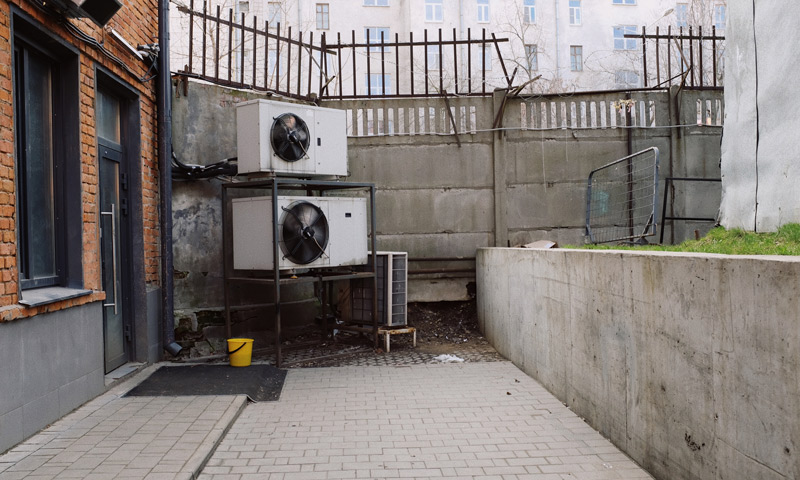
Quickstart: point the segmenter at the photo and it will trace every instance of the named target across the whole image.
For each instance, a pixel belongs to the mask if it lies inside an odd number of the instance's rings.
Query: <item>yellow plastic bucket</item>
[[[227,340],[228,346],[228,353],[231,367],[245,367],[251,365],[252,348],[254,340],[246,338],[232,338]]]

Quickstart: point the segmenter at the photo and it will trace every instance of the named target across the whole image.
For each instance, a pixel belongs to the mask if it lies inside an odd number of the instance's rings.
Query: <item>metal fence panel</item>
[[[654,146],[608,164],[592,171],[588,177],[586,208],[586,232],[587,242],[593,244],[616,242],[644,242],[646,237],[655,236],[657,229],[657,221],[655,216],[657,199],[659,159],[659,150]]]

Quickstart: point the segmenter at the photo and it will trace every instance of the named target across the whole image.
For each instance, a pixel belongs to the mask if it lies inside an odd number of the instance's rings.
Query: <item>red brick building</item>
[[[157,361],[160,350],[160,270],[157,99],[158,63],[138,46],[158,43],[158,3],[153,0],[124,0],[118,10],[113,0],[83,4],[93,18],[82,17],[70,1],[0,0],[0,276],[0,453],[104,390],[104,374],[130,361]]]

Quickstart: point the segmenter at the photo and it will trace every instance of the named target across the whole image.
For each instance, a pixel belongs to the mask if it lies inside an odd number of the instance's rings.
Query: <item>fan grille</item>
[[[275,118],[271,130],[271,144],[276,155],[287,162],[295,162],[305,157],[308,151],[310,140],[309,130],[304,120],[295,114],[289,113],[284,113]]]
[[[282,226],[280,230],[281,236],[280,246],[285,259],[301,265],[309,264],[324,255],[329,239],[329,228],[326,216],[318,206],[306,201],[296,201],[287,207],[283,207]]]

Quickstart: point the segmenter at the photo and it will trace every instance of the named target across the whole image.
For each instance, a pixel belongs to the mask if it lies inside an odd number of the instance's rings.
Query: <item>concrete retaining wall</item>
[[[499,351],[538,381],[659,479],[786,479],[800,476],[797,448],[800,439],[800,332],[798,328],[800,259],[789,257],[762,257],[599,251],[504,249],[480,249],[477,258],[478,315],[484,334]]]
[[[104,391],[104,377],[102,301],[0,324],[0,385],[4,386],[0,399],[0,454]]]

